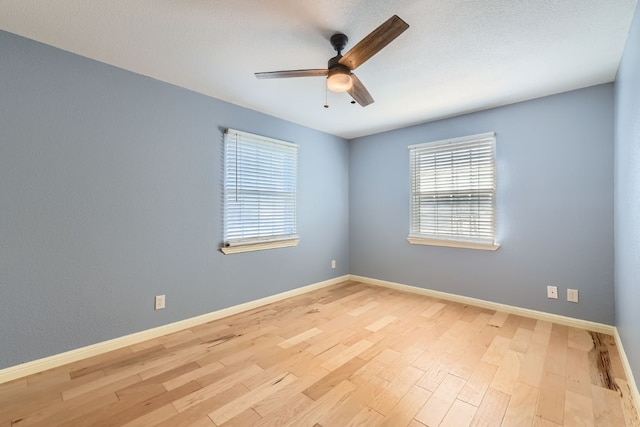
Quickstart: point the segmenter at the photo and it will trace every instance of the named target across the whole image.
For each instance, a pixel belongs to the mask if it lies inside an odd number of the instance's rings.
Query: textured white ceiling
[[[339,136],[351,138],[614,80],[637,0],[232,0],[0,0],[0,28],[74,53]],[[308,68],[325,68],[327,60],[335,54],[328,40],[335,31],[349,35],[347,50],[395,13],[410,25],[409,29],[355,72],[376,101],[366,108],[351,104],[349,95],[328,92],[329,109],[325,109],[325,79],[321,77],[268,80],[255,79],[253,72]]]

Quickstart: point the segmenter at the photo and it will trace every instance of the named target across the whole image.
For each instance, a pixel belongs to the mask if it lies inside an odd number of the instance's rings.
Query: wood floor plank
[[[441,427],[452,427],[469,426],[473,419],[478,408],[465,402],[456,399],[455,401],[445,416],[443,420],[439,425]]]
[[[470,425],[472,427],[488,427],[497,425],[501,425],[510,400],[511,396],[491,388],[488,388]]]
[[[589,372],[589,361],[587,351],[574,347],[570,345],[567,351],[566,379],[565,388],[569,391],[575,392],[589,398],[591,397],[591,378]]]
[[[607,348],[610,359],[611,367],[613,374],[616,378],[626,379],[626,377],[622,361],[617,347],[613,336],[604,334],[599,334],[602,336]]]
[[[260,416],[265,417],[276,411],[281,411],[283,407],[288,406],[297,395],[301,394],[312,385],[326,377],[328,372],[321,367],[317,367],[306,371],[293,383],[282,389],[278,390],[252,406],[252,407]]]
[[[583,351],[588,352],[592,349],[594,345],[593,340],[589,332],[583,329],[576,328],[570,327],[568,330],[568,347],[574,349]]]
[[[1,384],[0,385],[0,399],[6,399],[11,396],[24,390],[25,392],[28,385],[28,378],[31,377],[26,377],[15,380]],[[69,379],[67,376],[67,380]]]
[[[408,346],[403,352],[399,353],[399,356],[388,362],[386,366],[381,370],[377,374],[379,377],[388,381],[392,381],[405,370],[407,366],[412,365],[413,363],[424,351],[420,348],[412,346]]]
[[[149,426],[156,425],[178,414],[177,410],[170,404],[167,404],[157,409],[142,416],[134,419],[122,425],[122,427],[145,427]]]
[[[564,407],[565,411],[564,416],[564,426],[569,427],[594,427],[595,425],[594,411],[592,399],[583,395],[567,390],[565,394],[565,403]]]
[[[540,388],[540,397],[537,404],[536,411],[536,416],[543,418],[558,424],[563,424],[565,409],[565,390],[564,388],[565,380],[564,376],[551,372],[546,372],[543,376]]]
[[[380,425],[386,427],[395,427],[408,425],[414,417],[430,397],[431,397],[432,393],[418,386],[413,386],[397,403],[383,420]]]
[[[215,362],[202,366],[198,365],[195,369],[189,371],[182,374],[166,380],[162,384],[167,390],[171,390],[189,382],[210,374],[224,368],[223,364],[219,362]]]
[[[445,300],[348,281],[270,304],[9,382],[0,385],[0,426],[159,426],[163,427],[300,426],[326,427],[339,426],[506,426],[563,427],[569,426],[640,427],[640,421],[613,336]]]
[[[517,331],[520,327],[520,323],[524,318],[520,316],[513,314],[509,314],[503,324],[503,325],[498,327],[497,335],[507,338],[511,340],[514,338]]]
[[[320,366],[330,371],[332,371],[338,368],[343,365],[350,360],[354,358],[373,345],[373,343],[367,340],[363,339],[354,344],[355,345],[350,346]]]
[[[279,427],[286,424],[308,408],[315,402],[305,395],[300,393],[297,393],[287,400],[263,415],[262,419],[253,424],[253,427]]]
[[[303,376],[308,373],[312,373],[316,371],[320,364],[313,356],[305,351],[287,351],[274,347],[279,349],[278,354],[280,361],[276,363],[269,362],[265,364],[265,360],[260,357],[254,357],[255,364],[263,369],[263,371],[247,379],[242,382],[247,388],[252,389],[258,387],[270,378],[283,372],[290,372],[299,377]],[[328,371],[323,369],[324,373],[328,375]]]
[[[442,353],[437,352],[431,354],[432,359],[428,365],[418,364],[418,359],[413,365],[425,371],[425,375],[421,379],[418,384],[421,387],[433,392],[437,389],[444,380],[449,376],[453,366],[457,360],[458,356],[445,352]],[[420,360],[423,360],[422,355]]]
[[[289,348],[302,342],[307,340],[307,339],[322,333],[322,330],[316,327],[310,329],[297,335],[279,343],[278,346],[284,349]]]
[[[524,358],[524,354],[513,350],[508,350],[502,360],[491,382],[490,387],[507,394],[511,395],[514,387],[519,376],[521,365]]]
[[[128,366],[134,363],[138,360],[146,358],[150,354],[161,352],[167,349],[155,341],[152,346],[140,351],[134,351],[128,346],[72,363],[68,368],[71,379],[90,374],[97,371],[101,371],[111,367],[115,367]]]
[[[51,394],[41,390],[32,394],[26,393],[20,393],[15,397],[10,395],[1,402],[0,409],[0,422],[5,422],[14,419],[23,419],[28,417],[31,413],[39,411],[51,406],[57,406],[61,404],[62,400],[59,393],[56,392]]]
[[[250,408],[255,404],[261,401],[271,394],[275,393],[293,382],[297,379],[294,375],[288,373],[274,378],[263,385],[246,393],[245,395],[225,405],[209,414],[209,416],[217,426],[226,422]]]
[[[506,321],[509,316],[509,314],[505,312],[496,312],[493,316],[488,323],[489,325],[497,327],[502,327]]]
[[[452,375],[448,375],[445,380],[441,383],[415,417],[416,420],[428,426],[436,425],[440,424],[451,407],[454,403],[465,382],[463,379],[456,377]]]
[[[421,370],[412,366],[408,366],[405,370],[384,389],[369,405],[373,409],[386,416],[403,396],[417,383],[424,374],[424,371]]]
[[[541,320],[537,320],[534,329],[531,341],[538,344],[545,345],[545,346],[549,344],[551,334],[551,330],[553,325],[551,322]]]
[[[490,385],[498,369],[498,366],[483,362],[479,362],[470,378],[466,382],[458,397],[461,400],[475,406],[479,406],[483,400]]]
[[[621,403],[626,426],[627,425],[632,426],[636,426],[640,427],[640,418],[639,414],[638,409],[634,404],[631,390],[627,381],[617,378],[616,383],[621,394]]]
[[[358,307],[348,312],[347,314],[351,316],[358,316],[370,310],[372,310],[376,308],[380,303],[376,301],[372,301],[364,305]]]
[[[320,419],[317,421],[317,425],[322,426],[343,426],[358,415],[360,411],[367,407],[356,394],[361,393],[362,389],[356,388],[353,392],[348,395],[333,408],[328,412],[322,415]]]
[[[499,366],[509,348],[511,341],[510,339],[500,336],[496,336],[487,350],[481,359],[484,362],[492,364]]]
[[[173,402],[174,407],[180,412],[185,410],[221,393],[247,378],[262,371],[262,369],[255,365],[251,365],[233,374],[218,381],[201,388],[195,392],[174,401]]]
[[[487,349],[484,345],[471,342],[467,345],[465,352],[452,366],[450,372],[460,378],[469,379],[472,375],[479,363],[486,363],[481,361],[482,358]]]
[[[366,325],[366,329],[372,332],[376,332],[380,330],[391,323],[399,319],[395,316],[389,315],[387,315],[374,322],[367,326]]]
[[[219,425],[222,427],[240,427],[253,426],[262,419],[253,409],[249,408],[222,424]]]
[[[568,327],[562,325],[554,324],[552,326],[549,344],[547,351],[547,357],[545,363],[545,371],[557,374],[561,376],[564,376],[566,372],[566,359],[568,344]]]
[[[428,318],[434,317],[439,312],[446,307],[446,304],[440,302],[436,302],[430,306],[422,313],[421,312],[421,316]]]
[[[358,357],[355,357],[330,373],[303,391],[307,396],[314,400],[317,400],[332,389],[342,382],[348,379],[358,370],[368,362]]]
[[[512,340],[511,341],[509,348],[511,350],[522,353],[526,353],[530,342],[533,335],[533,331],[531,330],[519,327],[516,331]]]
[[[210,397],[188,407],[182,411],[175,415],[158,424],[157,427],[188,427],[195,425],[216,426],[208,416],[209,413],[240,397],[248,392],[248,389],[239,383],[226,389],[221,393],[214,394]]]
[[[129,371],[118,374],[108,375],[94,381],[75,387],[69,389],[62,392],[62,400],[70,400],[84,394],[91,393],[95,395],[100,394],[107,394],[136,383],[142,380],[137,374],[131,374]]]
[[[316,425],[326,414],[330,413],[335,406],[358,387],[346,379],[330,391],[315,401],[304,410],[286,424],[286,426],[294,426],[299,427]]]
[[[539,388],[542,379],[548,344],[542,344],[538,342],[534,342],[532,336],[532,341],[529,346],[522,362],[518,380],[533,387]]]
[[[113,404],[119,400],[115,393],[108,394],[101,394],[97,396],[89,395],[85,395],[73,400],[66,401],[62,401],[58,404],[46,406],[38,411],[32,412],[26,417],[22,418],[14,418],[11,425],[23,427],[28,427],[41,425],[46,426],[63,425],[66,421],[95,410],[105,405]]]
[[[593,385],[591,387],[591,395],[593,396],[594,416],[595,425],[599,427],[612,426],[621,425],[619,426],[629,425],[625,420],[623,409],[618,392],[597,386]]]
[[[368,407],[365,407],[353,418],[347,423],[345,427],[375,427],[380,425],[383,421],[384,417],[380,414],[374,410]]]
[[[99,425],[103,427],[119,426],[125,424],[156,410],[157,409],[170,403],[174,400],[185,396],[201,388],[196,382],[190,382],[173,390],[163,393],[157,394],[155,390],[146,395],[142,394],[129,395],[127,399],[121,399],[113,404],[104,406],[97,410],[69,421],[69,425],[78,426],[87,426],[87,427]]]
[[[540,393],[538,389],[530,386],[524,383],[517,383],[514,388],[510,401],[503,419],[502,426],[531,426],[534,420],[536,409]]]
[[[533,427],[560,427],[560,425],[539,417],[534,417]]]

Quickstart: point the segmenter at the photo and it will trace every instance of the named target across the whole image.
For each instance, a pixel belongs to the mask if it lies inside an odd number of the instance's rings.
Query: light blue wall
[[[350,270],[352,274],[436,290],[608,324],[614,324],[613,258],[613,85],[607,84],[357,139],[350,142]],[[409,228],[409,168],[407,145],[480,133],[494,130],[497,135],[497,229],[501,248],[495,252],[465,249],[412,245],[406,241]],[[580,302],[576,304],[565,301],[567,287],[580,290]],[[560,300],[546,299],[546,287],[549,283],[559,286]]]
[[[616,113],[615,132],[615,282],[616,304],[616,322],[626,354],[637,382],[640,378],[640,219],[640,2],[638,4],[615,84],[615,109]]]
[[[0,368],[10,366],[329,279],[348,273],[348,146],[345,140],[264,115],[8,34],[0,31]],[[230,127],[299,143],[299,189],[298,212],[300,243],[298,247],[225,256],[218,251],[222,236],[221,177],[222,129]],[[166,293],[167,309],[153,312],[153,296]],[[332,258],[337,261],[337,269],[330,268]]]

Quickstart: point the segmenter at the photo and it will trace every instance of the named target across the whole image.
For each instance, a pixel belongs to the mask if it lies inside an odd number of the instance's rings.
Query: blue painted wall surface
[[[616,324],[636,381],[640,379],[640,244],[640,2],[636,10],[615,84],[615,109],[616,113],[615,132],[615,282],[616,304]]]
[[[0,369],[303,286],[348,273],[348,146],[345,140],[99,63],[0,31]],[[298,247],[225,256],[218,251],[222,237],[221,174],[222,129],[230,127],[299,143],[299,189],[298,212],[300,243]],[[167,309],[153,312],[153,296],[166,293]],[[330,269],[331,259],[337,260],[337,270]]]
[[[350,142],[350,270],[353,274],[436,290],[608,324],[614,324],[613,258],[613,84],[607,84],[361,138]],[[409,229],[409,180],[408,145],[480,133],[490,131],[497,132],[497,238],[502,247],[495,252],[408,244],[406,239]],[[566,288],[580,289],[580,301],[577,305],[566,301]],[[546,299],[546,285],[555,284],[559,287],[560,300]]]

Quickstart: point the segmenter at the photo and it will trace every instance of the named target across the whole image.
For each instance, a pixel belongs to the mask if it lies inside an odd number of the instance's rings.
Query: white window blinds
[[[265,249],[269,247],[290,246],[290,244],[270,245],[264,246],[265,243],[276,242],[297,241],[296,211],[297,157],[298,145],[231,129],[227,129],[224,139],[224,247],[252,245],[263,245],[257,249]]]
[[[410,210],[410,238],[445,240],[491,245],[495,245],[495,190],[496,186],[495,165],[495,133],[487,133],[471,136],[410,146],[411,205]]]

